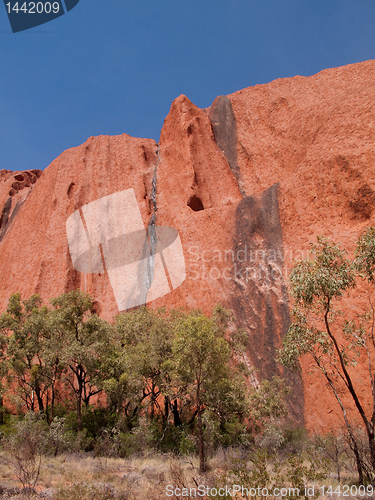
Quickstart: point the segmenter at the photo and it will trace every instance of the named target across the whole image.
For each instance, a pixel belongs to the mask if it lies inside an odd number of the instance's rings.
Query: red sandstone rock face
[[[295,257],[306,254],[310,243],[318,235],[325,235],[343,242],[350,251],[363,228],[374,223],[375,184],[374,173],[375,147],[375,60],[324,71],[314,76],[284,79],[242,90],[227,97],[219,97],[208,110],[199,109],[183,95],[174,101],[162,129],[159,145],[151,140],[123,136],[89,138],[84,145],[66,151],[50,165],[36,183],[37,172],[25,173],[0,171],[0,208],[9,222],[5,231],[0,228],[0,309],[5,309],[10,294],[19,291],[25,297],[38,292],[45,300],[64,292],[79,288],[93,294],[102,317],[110,319],[119,312],[107,274],[81,274],[73,268],[68,248],[65,222],[73,212],[88,203],[121,190],[133,188],[145,227],[149,224],[154,210],[152,199],[152,182],[157,163],[156,224],[175,228],[179,231],[184,251],[187,275],[183,284],[171,293],[150,303],[151,307],[200,307],[209,313],[218,301],[234,309],[239,325],[247,329],[250,337],[248,360],[257,370],[258,377],[280,372],[274,360],[275,350],[288,327],[290,308],[285,280]],[[309,361],[303,360],[302,377],[287,375],[293,387],[292,410],[296,419],[304,419],[309,427],[321,431],[337,424],[340,411],[323,381],[310,374]],[[366,293],[361,289],[348,304],[353,313],[366,304]],[[366,380],[365,368],[358,367],[354,375],[359,385]]]
[[[366,226],[374,225],[375,155],[375,109],[373,105],[375,98],[375,61],[368,61],[363,63],[327,70],[308,78],[300,77],[285,79],[243,90],[230,96],[236,118],[238,134],[238,161],[247,194],[260,192],[275,182],[280,182],[280,214],[282,227],[286,270],[290,269],[293,259],[300,253],[307,254],[309,244],[318,235],[325,235],[343,244],[349,250],[353,250],[355,241]],[[330,425],[336,425],[341,416],[337,403],[331,396],[323,380],[317,379],[306,359],[303,363],[303,381],[305,397],[305,416],[307,425],[320,431],[328,429]],[[368,305],[366,292],[360,290],[345,305],[353,313]],[[365,401],[367,396],[363,391],[367,377],[366,368],[358,366],[353,375]]]
[[[5,170],[0,170],[0,205],[1,209],[0,218],[0,243],[4,237],[7,231],[9,231],[16,216],[21,207],[33,189],[35,183],[42,174],[42,170],[33,170],[21,172],[13,172]]]
[[[105,274],[97,275],[82,275],[73,268],[67,243],[66,228],[66,221],[73,212],[84,205],[103,196],[125,189],[134,188],[143,220],[147,224],[151,211],[149,198],[156,159],[157,144],[151,140],[135,139],[123,134],[124,136],[91,138],[82,146],[66,151],[46,169],[15,219],[12,228],[6,235],[1,245],[1,276],[0,293],[3,309],[10,295],[19,290],[24,298],[36,292],[46,299],[70,290],[79,288],[88,290],[96,298],[104,316],[110,319],[118,312],[108,278]]]

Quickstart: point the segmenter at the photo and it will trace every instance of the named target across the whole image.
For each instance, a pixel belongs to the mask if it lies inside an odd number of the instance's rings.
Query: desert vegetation
[[[341,410],[349,443],[355,456],[359,483],[375,482],[375,380],[374,376],[375,348],[374,328],[375,324],[375,310],[369,293],[367,309],[349,317],[347,312],[340,307],[340,302],[344,295],[352,292],[361,278],[370,285],[374,285],[375,257],[375,228],[367,228],[357,243],[354,259],[350,260],[344,251],[338,245],[323,238],[318,238],[317,243],[311,246],[313,259],[300,262],[294,268],[290,276],[291,286],[291,293],[295,301],[293,313],[294,320],[284,340],[280,360],[284,365],[295,369],[299,368],[298,359],[304,355],[309,355],[314,361],[315,366],[319,373],[323,375]],[[365,386],[372,399],[371,405],[365,405],[360,393],[363,388],[363,383],[355,385],[353,374],[359,359],[365,360],[368,370]],[[348,397],[356,411],[356,416],[351,418],[348,413],[348,405],[344,402],[343,394]],[[359,444],[358,428],[360,433],[367,436],[365,448]]]
[[[118,315],[112,324],[96,315],[94,300],[87,294],[77,291],[61,295],[45,306],[37,295],[23,300],[19,294],[12,295],[6,311],[0,316],[0,374],[1,378],[0,453],[0,495],[17,498],[33,495],[40,498],[89,500],[177,498],[190,490],[201,498],[228,498],[235,496],[224,489],[230,484],[252,489],[251,496],[261,498],[297,496],[303,498],[329,495],[322,485],[340,488],[349,487],[347,496],[370,497],[375,472],[374,439],[375,406],[370,409],[362,401],[351,375],[359,356],[365,356],[368,362],[368,391],[374,393],[374,310],[372,305],[355,319],[338,310],[341,298],[363,280],[372,286],[375,267],[375,230],[370,228],[360,238],[353,260],[337,245],[321,237],[312,248],[312,259],[298,262],[291,273],[290,289],[294,302],[293,320],[279,353],[279,362],[298,371],[300,356],[310,356],[335,397],[344,418],[334,431],[324,436],[310,435],[288,418],[288,388],[283,378],[259,381],[248,365],[246,333],[236,329],[232,313],[218,304],[209,316],[198,310],[152,310],[145,307]],[[358,415],[347,411],[342,392],[346,390]],[[274,494],[274,489],[284,487],[285,491]],[[258,489],[267,489],[267,496]]]

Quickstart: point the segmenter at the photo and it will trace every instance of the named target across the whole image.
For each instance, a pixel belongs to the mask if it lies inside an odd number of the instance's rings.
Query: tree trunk
[[[169,414],[170,402],[168,396],[165,396],[164,401],[164,411],[162,415],[163,419],[163,424],[166,425],[168,421]]]
[[[49,392],[47,389],[46,394],[46,407],[45,412],[47,420],[47,423],[50,424],[51,422],[50,418],[49,403]]]
[[[77,426],[78,432],[82,432],[82,408],[83,386],[83,380],[82,371],[80,366],[78,366],[77,373],[78,390],[77,391]]]
[[[178,407],[178,403],[176,399],[173,401],[173,405],[171,406],[174,420],[174,426],[176,427],[180,427],[182,426],[182,422],[179,414]]]
[[[54,385],[52,385],[51,392],[51,405],[50,416],[51,422],[53,421],[54,417],[54,410],[55,396],[55,392]]]
[[[368,436],[369,444],[371,459],[372,473],[373,477],[371,479],[372,482],[374,482],[375,476],[375,449],[374,432],[372,431],[367,430]]]
[[[78,391],[77,396],[77,428],[78,432],[81,432],[82,430],[82,409],[81,411],[82,403],[82,394],[80,394],[80,391]]]
[[[44,407],[43,398],[41,394],[41,390],[39,386],[39,383],[36,382],[35,385],[35,392],[37,399],[39,412],[44,413]]]
[[[342,402],[334,385],[332,380],[326,371],[322,370],[340,406],[342,411],[346,427],[348,431],[349,441],[349,445],[351,445],[351,448],[354,453],[358,472],[359,482],[360,486],[364,484],[364,478],[362,462],[360,456],[359,449],[355,437],[352,432],[350,424],[348,419],[346,410]],[[314,356],[314,360],[319,368],[322,369],[321,365],[318,358]],[[368,433],[368,428],[366,425],[366,429]]]
[[[353,439],[351,439],[353,447],[352,448],[353,451],[355,456],[356,463],[358,474],[358,479],[359,485],[364,485],[364,477],[362,464],[358,447],[356,441]]]
[[[150,400],[151,398],[150,407],[150,420],[152,421],[154,420],[155,412],[155,399],[156,401],[155,392],[155,388],[153,380],[151,383],[151,389]]]
[[[201,411],[199,408],[198,413],[198,422],[199,444],[199,472],[202,473],[206,472],[206,460],[205,453],[204,440],[203,431],[202,418]]]
[[[202,416],[200,396],[200,384],[198,380],[197,387],[197,406],[198,428],[199,450],[199,473],[206,473],[206,459],[205,455],[204,436],[203,431]]]

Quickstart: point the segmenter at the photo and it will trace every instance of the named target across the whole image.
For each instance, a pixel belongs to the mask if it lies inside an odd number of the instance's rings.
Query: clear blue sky
[[[43,169],[65,149],[80,144],[92,135],[125,133],[139,137],[159,138],[160,131],[173,99],[184,93],[199,107],[208,107],[217,95],[228,94],[249,86],[299,74],[307,76],[324,69],[375,58],[375,0],[81,0],[72,11],[56,20],[28,31],[12,34],[5,8],[0,4],[0,169],[19,170],[38,168]]]

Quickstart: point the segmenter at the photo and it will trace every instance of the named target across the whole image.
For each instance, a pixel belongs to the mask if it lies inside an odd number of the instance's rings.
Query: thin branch
[[[348,384],[348,389],[351,395],[365,425],[368,431],[368,432],[372,432],[371,426],[368,420],[364,410],[359,400],[355,390],[353,386],[351,378],[347,370],[339,347],[336,339],[332,333],[329,325],[328,318],[329,311],[330,305],[330,299],[328,299],[326,310],[324,317],[325,322],[326,330],[334,345],[337,354],[339,358],[340,364],[343,370],[343,372]]]

